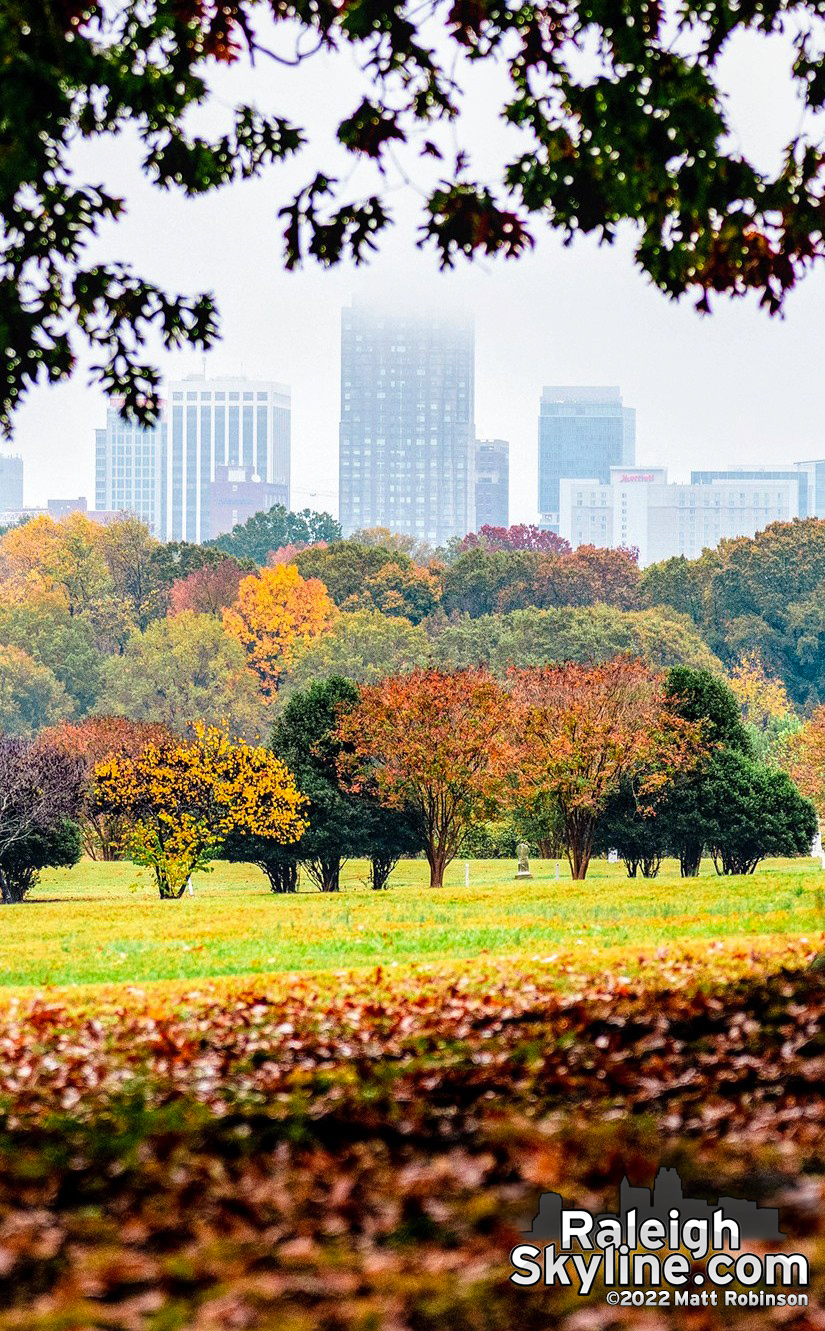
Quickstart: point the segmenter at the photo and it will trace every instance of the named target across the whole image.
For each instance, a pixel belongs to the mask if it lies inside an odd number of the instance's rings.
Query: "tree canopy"
[[[668,296],[692,292],[703,310],[714,293],[755,293],[772,313],[822,250],[822,156],[812,119],[825,103],[816,4],[796,4],[786,75],[804,113],[775,170],[764,169],[744,153],[726,102],[719,57],[737,35],[778,33],[788,8],[778,0],[748,6],[683,4],[676,24],[668,8],[647,0],[608,9],[559,0],[509,4],[339,4],[320,0],[285,7],[268,0],[206,5],[197,0],[128,0],[112,5],[72,0],[12,8],[0,28],[0,123],[7,150],[0,157],[0,208],[4,237],[0,269],[0,421],[5,422],[38,376],[58,381],[73,373],[80,343],[90,347],[94,377],[143,417],[156,408],[159,376],[144,348],[151,331],[166,345],[210,346],[218,335],[218,316],[212,295],[168,293],[124,263],[98,263],[89,249],[94,234],[123,214],[128,202],[72,169],[75,141],[129,133],[139,144],[144,172],[156,186],[198,196],[292,158],[299,174],[281,208],[285,266],[366,258],[391,220],[396,182],[415,176],[421,193],[420,238],[446,267],[460,256],[519,255],[533,243],[535,224],[543,220],[569,240],[582,232],[610,242],[624,221],[633,229],[636,265]],[[288,111],[282,69],[313,57],[360,69],[347,112],[311,136]],[[469,71],[485,61],[497,67],[496,110],[510,131],[511,146],[502,167],[485,174],[474,165],[476,143],[462,112]],[[220,65],[270,59],[280,75],[274,111],[243,103],[227,109],[212,88]],[[343,158],[368,164],[356,186]],[[209,109],[206,130],[192,116]]]

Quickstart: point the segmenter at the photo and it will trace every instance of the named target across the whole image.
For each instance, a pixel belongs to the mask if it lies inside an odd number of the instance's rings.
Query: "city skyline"
[[[338,508],[345,535],[362,527],[383,526],[437,546],[484,525],[505,526],[523,498],[508,491],[509,441],[474,439],[474,344],[472,319],[411,306],[396,312],[375,304],[356,303],[341,310],[342,345],[352,344],[342,363],[339,464],[349,505]],[[825,461],[799,462],[771,468],[737,465],[691,470],[689,484],[676,480],[656,461],[635,466],[636,414],[617,385],[543,386],[539,398],[537,517],[540,525],[555,530],[572,543],[636,547],[643,565],[678,553],[694,557],[726,536],[751,535],[773,521],[825,514]],[[237,376],[213,377],[202,371],[164,384],[162,414],[156,426],[146,430],[120,418],[117,398],[108,403],[106,428],[95,430],[96,482],[90,513],[134,512],[162,539],[208,540],[278,502],[290,507],[291,388],[286,384]],[[72,511],[78,503],[48,495],[48,512]],[[20,460],[0,453],[0,466],[19,475]]]

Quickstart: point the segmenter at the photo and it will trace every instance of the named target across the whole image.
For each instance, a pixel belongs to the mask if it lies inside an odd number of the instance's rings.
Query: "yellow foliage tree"
[[[134,862],[152,869],[161,899],[180,898],[193,871],[209,869],[209,861],[229,834],[236,831],[267,838],[283,845],[298,841],[308,827],[303,812],[306,802],[285,765],[267,749],[232,742],[225,729],[197,724],[192,741],[155,743],[133,757],[123,752],[100,763],[95,768],[93,802],[99,812],[125,817],[129,823],[125,849]]]
[[[751,652],[743,655],[731,673],[730,686],[741,707],[744,721],[759,730],[766,731],[775,723],[787,721],[793,714],[793,709],[785,687],[781,680],[768,675],[757,652]]]
[[[323,583],[317,578],[304,579],[294,565],[277,565],[241,580],[235,604],[223,612],[224,627],[244,645],[250,666],[260,679],[263,690],[269,698],[275,695],[282,675],[289,667],[298,648],[318,637],[328,628],[337,611]]]

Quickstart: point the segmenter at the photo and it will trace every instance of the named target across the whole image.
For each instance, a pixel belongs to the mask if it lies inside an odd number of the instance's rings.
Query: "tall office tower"
[[[475,479],[476,530],[480,530],[482,526],[509,527],[509,442],[502,440],[476,440]]]
[[[12,455],[0,452],[0,512],[21,510],[23,506],[23,459],[18,455]]]
[[[216,508],[225,513],[224,485],[230,470],[232,483],[244,485],[245,509],[249,510],[251,487],[260,486],[260,509],[271,507],[273,499],[289,508],[291,403],[289,387],[279,383],[238,378],[207,379],[202,375],[167,384],[167,437],[165,479],[161,494],[160,525],[163,538],[201,543],[219,534],[211,515],[213,489],[217,481]]]
[[[160,511],[162,467],[165,450],[166,428],[162,418],[153,427],[145,428],[121,415],[122,397],[109,400],[105,428],[96,430],[95,509],[101,511],[125,511],[135,515],[145,522],[156,536],[161,536]]]
[[[471,321],[465,317],[389,312],[356,303],[342,312],[341,413],[339,469],[341,523],[345,533],[380,525],[438,546],[475,528],[474,334]]]
[[[540,522],[543,527],[559,532],[559,484],[562,478],[595,478],[603,484],[610,482],[610,469],[614,466],[632,466],[635,461],[635,409],[624,407],[619,387],[545,387],[542,393],[539,422],[539,460],[538,477]]]

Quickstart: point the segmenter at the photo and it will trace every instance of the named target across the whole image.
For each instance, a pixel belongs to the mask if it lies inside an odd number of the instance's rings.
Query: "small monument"
[[[516,875],[516,879],[531,879],[532,877],[529,866],[529,847],[527,843],[523,842],[519,842],[517,846],[517,853],[518,865]]]

